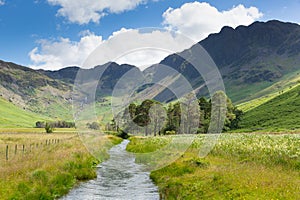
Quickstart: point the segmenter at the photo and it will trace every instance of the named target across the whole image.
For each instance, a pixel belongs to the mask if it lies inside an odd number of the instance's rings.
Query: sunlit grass
[[[65,194],[76,184],[80,181],[91,179],[96,177],[95,167],[99,162],[100,159],[109,157],[106,152],[113,144],[121,143],[121,139],[111,136],[104,136],[102,138],[110,141],[110,145],[98,146],[101,157],[97,159],[89,153],[76,133],[56,133],[52,134],[36,133],[0,134],[0,199],[55,199]],[[6,145],[9,145],[9,156],[7,161],[5,157],[5,151]],[[18,149],[16,154],[14,148],[17,143]],[[26,146],[25,151],[23,151],[23,144]],[[46,146],[46,139],[48,143]]]
[[[188,150],[177,160],[168,166],[151,172],[151,177],[159,187],[161,196],[165,199],[300,199],[300,135],[276,135],[248,134],[223,134],[210,154],[204,158],[198,157],[204,136],[199,135]],[[156,148],[160,148],[160,144],[169,141],[166,137],[150,138],[135,138],[129,145],[127,149],[133,152],[141,152],[152,151]],[[161,139],[161,142],[156,141]]]

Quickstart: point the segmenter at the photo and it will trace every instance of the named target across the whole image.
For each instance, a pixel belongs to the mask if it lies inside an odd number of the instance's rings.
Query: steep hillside
[[[21,66],[8,62],[0,61],[0,96],[24,110],[32,112],[55,119],[69,120],[73,120],[72,101],[75,96],[83,100],[87,104],[94,100],[93,94],[90,94],[90,87],[93,87],[96,83],[96,99],[99,100],[99,106],[106,97],[111,95],[115,85],[124,74],[130,70],[134,72],[140,72],[137,67],[129,65],[119,65],[116,63],[109,63],[97,66],[91,69],[81,69],[77,67],[69,67],[56,71],[34,70],[27,67]],[[74,82],[79,71],[81,76],[76,80],[83,84],[83,88],[75,93],[73,93]],[[126,81],[127,84],[130,84],[135,79]],[[102,75],[99,81],[100,74]]]
[[[0,99],[0,108],[1,112],[0,119],[0,128],[7,128],[26,127],[34,127],[36,121],[46,120],[49,118],[27,111],[26,111],[1,98]]]
[[[287,23],[276,21],[270,21],[268,22],[256,22],[248,26],[240,26],[234,29],[229,27],[224,27],[219,33],[213,34],[199,42],[207,51],[218,67],[222,75],[228,95],[235,102],[241,102],[256,98],[253,95],[262,90],[287,77],[286,75],[291,74],[300,69],[300,26],[297,24]],[[160,64],[167,65],[183,74],[195,88],[204,83],[199,73],[194,69],[192,65],[182,58],[181,55],[195,60],[199,56],[195,50],[195,45],[189,49],[182,52],[177,55],[175,54],[169,56],[162,60]],[[150,69],[151,72],[155,75],[155,69]]]
[[[69,119],[73,116],[69,113],[71,106],[71,96],[72,86],[59,80],[53,79],[39,72],[26,67],[2,61],[0,61],[0,96],[16,105],[22,109],[40,114],[44,116],[48,116],[52,118]]]
[[[282,94],[270,100],[263,104],[252,109],[245,113],[241,125],[243,129],[252,130],[277,130],[286,129],[291,130],[300,128],[300,115],[299,111],[300,105],[300,86],[297,86],[289,91]]]
[[[78,67],[69,67],[56,71],[50,71],[38,70],[42,73],[53,79],[62,81],[68,83],[74,84],[78,72],[80,72],[80,76],[77,81],[81,81],[85,83],[93,83],[93,85],[96,80],[98,82],[97,89],[97,96],[101,97],[106,96],[111,96],[111,93],[119,79],[126,73],[131,70],[139,72],[140,71],[137,67],[130,65],[124,64],[120,65],[114,62],[110,62],[103,65],[98,65],[93,68],[89,69],[81,69]],[[100,79],[100,74],[102,75]]]

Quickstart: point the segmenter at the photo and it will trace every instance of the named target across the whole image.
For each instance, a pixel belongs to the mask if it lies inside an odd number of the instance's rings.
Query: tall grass
[[[188,150],[177,160],[168,166],[151,172],[151,177],[159,187],[160,193],[163,199],[300,199],[300,172],[300,139],[299,135],[271,135],[253,134],[249,135],[245,134],[223,134],[210,154],[204,158],[200,158],[198,155],[203,142],[203,136],[198,136]],[[158,138],[136,138],[129,144],[127,149],[133,152],[143,152],[157,148],[161,148],[160,143],[166,143],[169,139],[165,137],[160,137],[161,142],[157,142]],[[144,149],[140,148],[144,145]]]
[[[52,138],[60,138],[61,142],[58,144],[54,144],[46,146],[40,146],[24,153],[22,151],[7,161],[0,159],[0,199],[55,199],[67,193],[77,182],[95,178],[96,176],[95,167],[99,162],[100,157],[97,159],[92,156],[87,150],[77,135],[70,133],[66,133],[64,134],[52,134],[48,135],[44,134],[0,134],[0,144],[18,144],[36,142]],[[106,139],[112,139],[116,143],[120,142],[120,139],[110,136],[105,136]],[[107,153],[99,147],[99,151],[103,152],[100,156],[107,157]]]

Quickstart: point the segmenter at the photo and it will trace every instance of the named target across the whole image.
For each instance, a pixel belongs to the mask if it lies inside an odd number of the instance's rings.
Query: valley
[[[120,176],[120,187],[110,186],[116,191],[126,192],[120,197],[129,197],[127,182],[141,173],[147,182],[128,186],[133,188],[144,185],[146,193],[150,190],[150,199],[300,199],[300,193],[300,113],[300,24],[271,20],[266,22],[255,22],[248,26],[241,25],[234,28],[226,26],[217,33],[213,33],[184,51],[168,55],[158,63],[154,64],[143,70],[134,65],[109,62],[86,69],[75,66],[69,66],[58,70],[34,69],[5,61],[0,61],[0,199],[40,199],[77,198],[77,192],[84,196],[101,198],[96,189],[105,191],[107,185],[105,181]],[[206,84],[210,82],[203,77],[191,63],[202,57],[197,50],[197,45],[202,45],[218,68],[226,91],[210,90]],[[71,189],[89,180],[83,191]],[[94,188],[94,196],[87,196],[89,186]],[[161,72],[162,66],[169,69],[171,73]],[[186,90],[185,81],[189,84],[192,91]],[[175,88],[180,95],[175,94],[170,88]],[[203,149],[209,150],[201,157]],[[203,70],[208,62],[204,61]],[[46,126],[52,130],[47,132]],[[145,167],[144,172],[139,168]],[[143,196],[142,190],[138,195]]]

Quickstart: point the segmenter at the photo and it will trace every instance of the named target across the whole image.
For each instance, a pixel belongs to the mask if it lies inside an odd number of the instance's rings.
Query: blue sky
[[[178,0],[117,0],[113,1],[105,0],[100,0],[95,3],[91,0],[25,0],[0,0],[0,27],[1,31],[0,44],[0,59],[38,68],[44,68],[51,69],[50,65],[56,65],[53,69],[60,68],[65,65],[79,65],[83,61],[79,59],[72,61],[71,58],[62,63],[60,56],[66,58],[69,56],[64,55],[63,49],[66,45],[70,48],[74,47],[79,54],[82,49],[80,45],[84,46],[84,53],[88,52],[87,48],[82,38],[90,39],[93,35],[93,41],[102,42],[108,39],[114,32],[118,32],[122,29],[132,29],[144,27],[157,27],[164,28],[168,27],[188,34],[191,33],[191,37],[199,35],[195,40],[203,39],[208,33],[217,31],[221,25],[231,25],[235,19],[239,19],[239,13],[245,17],[244,21],[242,20],[232,25],[248,24],[255,20],[264,21],[275,19],[300,23],[300,13],[299,15],[300,4],[300,0],[276,0],[272,1],[258,0],[228,0],[224,1],[216,0],[196,1]],[[212,8],[216,9],[220,13],[238,8],[235,11],[224,15],[227,20],[213,21],[215,20],[209,12],[216,13]],[[197,22],[198,18],[206,18],[207,21],[217,25],[210,27]],[[193,26],[189,27],[181,25],[183,20],[188,24],[190,19]],[[54,53],[52,48],[61,48],[61,54]],[[58,61],[49,63],[45,66],[50,59]],[[190,8],[191,10],[191,16],[187,16]],[[183,19],[179,19],[178,12]],[[167,12],[170,7],[174,9]],[[187,12],[182,12],[184,7]],[[250,19],[244,16],[250,16]],[[90,46],[91,49],[96,46]]]

